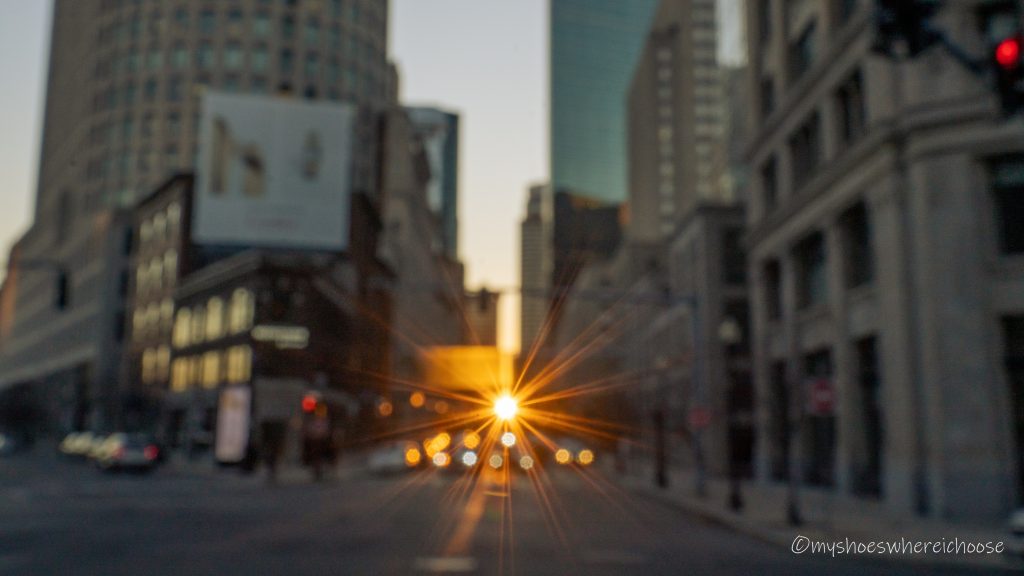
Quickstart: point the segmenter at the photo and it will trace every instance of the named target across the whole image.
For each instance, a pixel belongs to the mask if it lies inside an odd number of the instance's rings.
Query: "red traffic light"
[[[1020,37],[1011,37],[1000,42],[995,49],[995,60],[1002,68],[1007,69],[1015,68],[1020,65],[1021,45],[1021,41]]]
[[[301,406],[303,411],[307,413],[312,413],[316,409],[318,402],[317,398],[312,395],[307,395],[303,397]]]

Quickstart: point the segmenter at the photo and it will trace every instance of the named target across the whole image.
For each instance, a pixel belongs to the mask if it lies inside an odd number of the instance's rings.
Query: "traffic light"
[[[896,47],[903,43],[906,47],[906,55],[911,58],[916,56],[940,40],[940,34],[931,27],[930,20],[941,3],[937,0],[875,0],[875,19],[876,37],[872,50],[890,56],[897,56]]]
[[[303,397],[301,404],[302,410],[305,413],[309,414],[313,413],[316,409],[318,404],[318,398],[312,394],[308,394]]]
[[[58,272],[56,283],[56,292],[55,305],[58,310],[64,310],[68,307],[69,301],[69,281],[67,272],[63,270]]]
[[[1022,43],[1024,43],[1024,35],[1017,33],[1002,40],[995,45],[991,53],[991,62],[997,93],[1000,99],[1003,112],[1009,116],[1024,108],[1024,55],[1022,55]]]

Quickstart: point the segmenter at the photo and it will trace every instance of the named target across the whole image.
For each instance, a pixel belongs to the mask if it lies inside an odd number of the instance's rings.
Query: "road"
[[[626,494],[594,470],[585,476],[566,470],[548,471],[540,491],[526,475],[512,475],[508,489],[500,474],[481,476],[471,483],[462,476],[425,471],[399,477],[375,478],[357,471],[320,484],[304,482],[269,486],[260,478],[168,467],[149,475],[103,474],[83,464],[36,456],[0,460],[0,575],[156,575],[185,574],[387,575],[452,574],[566,576],[717,574],[972,574],[967,570],[939,570],[904,563],[800,556],[705,523],[662,504]]]

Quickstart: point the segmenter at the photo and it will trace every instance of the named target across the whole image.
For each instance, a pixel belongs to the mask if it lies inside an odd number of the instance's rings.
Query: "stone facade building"
[[[1024,320],[1024,213],[1017,199],[1024,190],[1024,123],[999,116],[991,88],[936,47],[913,59],[893,60],[874,54],[872,2],[764,1],[747,3],[751,185],[747,219],[759,425],[758,470],[763,482],[782,481],[795,474],[800,482],[833,495],[877,501],[894,512],[960,519],[1001,519],[1024,498],[1021,343]],[[995,30],[1015,20],[1014,3],[947,2],[934,21],[971,54],[984,54]]]

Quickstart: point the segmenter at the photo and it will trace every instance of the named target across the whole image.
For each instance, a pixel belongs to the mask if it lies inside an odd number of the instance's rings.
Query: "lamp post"
[[[668,367],[668,361],[663,357],[659,357],[656,362],[657,377],[655,399],[656,404],[653,411],[653,419],[655,438],[655,471],[654,480],[657,487],[662,488],[668,488],[667,457],[667,444],[666,413],[665,408],[666,398],[664,382],[664,372]]]
[[[737,384],[732,377],[730,362],[732,348],[741,343],[743,339],[742,328],[734,318],[728,317],[721,322],[718,331],[718,338],[724,349],[724,361],[723,366],[729,397],[728,425],[729,443],[729,490],[728,505],[734,511],[738,512],[742,510],[744,505],[741,491],[741,477],[736,445],[737,441],[738,414],[736,412],[739,392]]]

